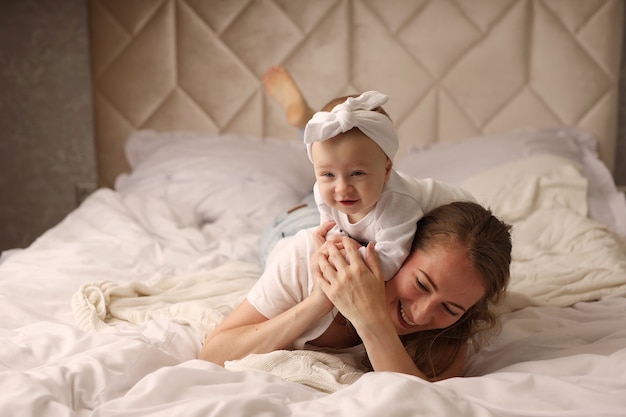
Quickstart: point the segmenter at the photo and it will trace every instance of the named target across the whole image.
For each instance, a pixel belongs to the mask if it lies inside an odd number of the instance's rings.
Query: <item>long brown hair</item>
[[[471,339],[478,348],[485,340],[492,330],[499,330],[499,320],[491,308],[500,301],[504,294],[509,281],[511,257],[511,227],[493,215],[491,211],[474,202],[454,202],[435,209],[425,215],[418,223],[411,253],[417,250],[425,250],[432,246],[459,244],[466,248],[470,263],[482,278],[486,293],[477,303],[467,310],[459,320],[447,328],[425,331],[401,336],[402,341],[418,368],[431,378],[441,374],[452,364],[462,347]]]

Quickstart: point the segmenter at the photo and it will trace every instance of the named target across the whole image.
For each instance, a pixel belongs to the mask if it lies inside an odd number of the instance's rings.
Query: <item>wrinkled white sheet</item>
[[[84,285],[72,296],[72,308],[77,327],[85,331],[101,331],[120,322],[142,324],[151,319],[163,318],[178,323],[189,325],[194,329],[201,340],[241,302],[263,270],[258,265],[234,261],[228,261],[214,269],[183,276],[175,276],[162,278],[154,282],[145,283],[136,281],[125,283],[115,283],[111,281],[93,282]]]
[[[345,415],[374,416],[389,415],[556,416],[623,416],[626,405],[626,331],[624,325],[626,297],[613,282],[599,301],[569,303],[557,292],[558,305],[521,302],[523,308],[503,314],[503,331],[491,344],[471,357],[467,367],[468,378],[457,378],[431,384],[414,377],[391,373],[367,373],[348,384],[325,390],[281,377],[277,367],[285,358],[253,358],[235,363],[228,369],[196,359],[201,340],[193,326],[147,315],[143,324],[118,320],[97,333],[78,330],[72,311],[72,298],[85,284],[109,282],[127,289],[156,286],[171,277],[188,277],[211,272],[231,259],[253,264],[257,262],[260,225],[246,223],[245,219],[223,219],[222,223],[199,228],[181,221],[163,202],[101,189],[69,216],[26,250],[13,252],[0,263],[0,414],[20,416],[222,416],[226,415],[321,416]],[[596,259],[605,256],[604,243],[593,246],[593,238],[606,239],[603,229],[593,227],[591,232],[573,233],[584,238],[569,245],[572,252],[590,245],[596,253],[582,252],[577,263],[596,268]],[[533,277],[535,284],[544,279],[559,280],[558,263],[547,253],[537,257]],[[583,287],[594,292],[604,286],[600,279],[593,279],[595,286]],[[556,225],[567,217],[558,215],[550,221]],[[583,294],[575,285],[574,297]],[[517,286],[520,292],[533,286]],[[516,243],[525,244],[517,234]]]
[[[511,308],[518,308],[529,305],[549,305],[568,306],[580,301],[596,300],[608,295],[626,291],[626,240],[611,231],[604,225],[588,217],[586,198],[587,181],[572,163],[562,158],[549,155],[535,155],[499,166],[468,179],[463,185],[482,203],[513,226],[513,261],[511,267]]]

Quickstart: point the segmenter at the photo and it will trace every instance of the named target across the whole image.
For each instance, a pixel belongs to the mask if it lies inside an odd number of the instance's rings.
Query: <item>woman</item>
[[[284,255],[268,261],[268,268],[247,297],[206,339],[202,351],[202,358],[223,365],[224,361],[241,358],[249,354],[303,346],[305,342],[318,347],[347,348],[362,343],[373,371],[391,371],[412,374],[431,381],[462,375],[469,341],[495,327],[498,321],[490,308],[504,292],[508,282],[511,251],[510,228],[481,206],[471,202],[456,202],[434,209],[419,221],[411,253],[395,276],[385,283],[372,244],[367,247],[365,259],[358,252],[359,244],[346,237],[323,238],[334,223],[326,223],[313,232],[309,229],[297,233],[285,250],[292,250],[290,263]],[[310,264],[311,279],[306,282],[298,281],[298,277],[310,275],[302,272],[303,265]],[[309,261],[307,253],[313,253]]]

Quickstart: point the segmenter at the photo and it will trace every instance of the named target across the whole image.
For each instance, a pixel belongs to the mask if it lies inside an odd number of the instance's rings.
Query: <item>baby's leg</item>
[[[287,120],[289,124],[300,129],[304,128],[306,124],[312,116],[314,112],[308,104],[297,85],[289,73],[284,67],[278,66],[271,66],[262,77],[264,88],[267,94],[279,103],[283,109]]]

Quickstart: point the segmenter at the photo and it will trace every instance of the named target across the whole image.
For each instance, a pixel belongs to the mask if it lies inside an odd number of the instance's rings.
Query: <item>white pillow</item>
[[[590,217],[606,225],[619,234],[626,237],[626,203],[623,193],[618,191],[611,174],[597,154],[597,141],[592,135],[577,128],[564,127],[555,129],[525,130],[508,133],[482,136],[451,142],[441,142],[421,147],[414,147],[395,163],[395,168],[417,178],[432,178],[457,185],[479,173],[520,158],[543,154],[559,156],[570,160],[578,167],[588,180],[587,199]]]
[[[115,189],[124,193],[133,193],[163,199],[184,219],[201,223],[212,222],[223,216],[244,216],[248,219],[266,223],[277,213],[295,205],[306,195],[311,192],[314,180],[313,169],[301,144],[273,139],[264,139],[240,135],[204,135],[181,132],[169,132],[139,131],[130,136],[126,145],[126,154],[132,169],[129,174],[121,174],[116,180]]]

